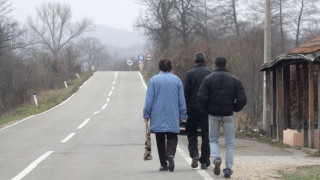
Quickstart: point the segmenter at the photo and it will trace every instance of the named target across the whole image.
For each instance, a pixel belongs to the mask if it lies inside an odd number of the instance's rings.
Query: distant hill
[[[98,39],[104,44],[107,46],[109,51],[110,51],[111,55],[115,55],[115,54],[121,57],[135,57],[139,54],[141,53],[145,53],[144,50],[145,42],[146,42],[145,38],[140,36],[136,33],[124,30],[123,30],[101,25],[95,25],[94,30],[94,31],[87,33],[86,32],[86,36],[94,37]]]

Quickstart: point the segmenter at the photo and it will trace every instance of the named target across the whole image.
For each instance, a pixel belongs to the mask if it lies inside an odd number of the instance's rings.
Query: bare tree
[[[214,17],[221,27],[221,31],[225,33],[234,33],[239,36],[240,36],[240,25],[239,21],[238,4],[238,0],[220,0],[215,3],[213,8],[212,11],[214,12],[213,15]]]
[[[200,14],[200,13],[198,8],[197,8],[200,3],[196,0],[174,0],[175,4],[174,3],[175,11],[175,21],[174,25],[173,25],[175,29],[182,37],[183,42],[187,42],[190,38],[190,35],[194,33],[196,30],[198,26],[197,19],[200,19],[196,17]]]
[[[8,0],[0,0],[0,54],[2,54],[9,51],[20,48],[24,48],[30,44],[24,40],[26,39],[22,38],[26,35],[26,30],[22,28],[21,27],[18,22],[13,19],[8,15],[11,11],[11,5]]]
[[[292,19],[296,26],[295,31],[295,44],[296,48],[298,46],[300,41],[300,37],[302,34],[307,23],[314,21],[314,19],[317,19],[316,15],[319,15],[319,13],[316,3],[320,1],[318,0],[293,0],[294,7],[292,8],[296,11],[293,12],[297,12],[297,16],[293,16],[293,19]]]
[[[86,18],[79,22],[75,24],[71,24],[71,9],[69,5],[58,2],[46,2],[36,8],[37,14],[35,18],[29,18],[29,24],[30,28],[34,31],[39,38],[39,42],[46,48],[50,51],[53,57],[55,62],[58,58],[59,53],[65,45],[82,34],[90,30],[89,28],[92,23],[89,19]]]
[[[140,0],[141,5],[143,5],[147,8],[144,13],[142,11],[136,23],[136,28],[144,33],[157,42],[160,46],[162,51],[167,51],[170,45],[172,25],[174,9],[174,1],[170,0]]]
[[[97,69],[101,63],[102,65],[102,61],[103,61],[106,54],[105,51],[106,47],[97,39],[92,37],[81,38],[79,47],[81,50],[81,54],[83,58],[87,65],[88,70],[89,69],[93,66],[95,66]]]

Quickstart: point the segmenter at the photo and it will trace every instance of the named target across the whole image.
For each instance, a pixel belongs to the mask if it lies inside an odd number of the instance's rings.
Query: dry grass
[[[89,71],[89,73],[82,74],[79,79],[73,79],[69,81],[68,82],[68,89],[64,88],[64,86],[61,86],[61,89],[56,90],[52,90],[41,92],[38,96],[39,107],[37,109],[34,104],[25,104],[19,107],[14,109],[6,114],[0,118],[0,127],[4,126],[32,115],[38,114],[52,108],[53,107],[59,104],[65,100],[77,91],[81,85],[91,77],[93,73]]]

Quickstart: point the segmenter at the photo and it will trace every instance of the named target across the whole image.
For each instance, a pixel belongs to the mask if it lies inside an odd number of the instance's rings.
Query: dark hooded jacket
[[[213,70],[207,67],[205,64],[202,63],[195,66],[195,67],[187,71],[185,76],[184,87],[184,91],[186,103],[188,109],[193,108],[199,109],[199,104],[197,100],[197,94],[201,84],[204,78],[214,71]]]
[[[200,104],[200,108],[206,111],[213,116],[229,116],[233,115],[233,112],[237,112],[241,111],[246,104],[247,100],[245,92],[243,87],[239,79],[233,75],[223,68],[220,68],[205,78],[202,83],[200,87],[199,91],[197,95],[199,104]]]

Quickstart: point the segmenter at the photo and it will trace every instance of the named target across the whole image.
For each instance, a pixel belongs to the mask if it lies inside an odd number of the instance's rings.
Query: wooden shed
[[[258,70],[265,72],[266,76],[265,82],[266,92],[266,128],[267,135],[283,141],[283,132],[287,129],[294,129],[303,134],[303,147],[315,148],[316,146],[320,150],[320,125],[320,107],[317,102],[320,102],[320,80],[319,76],[320,72],[320,36],[296,48],[262,65]]]

